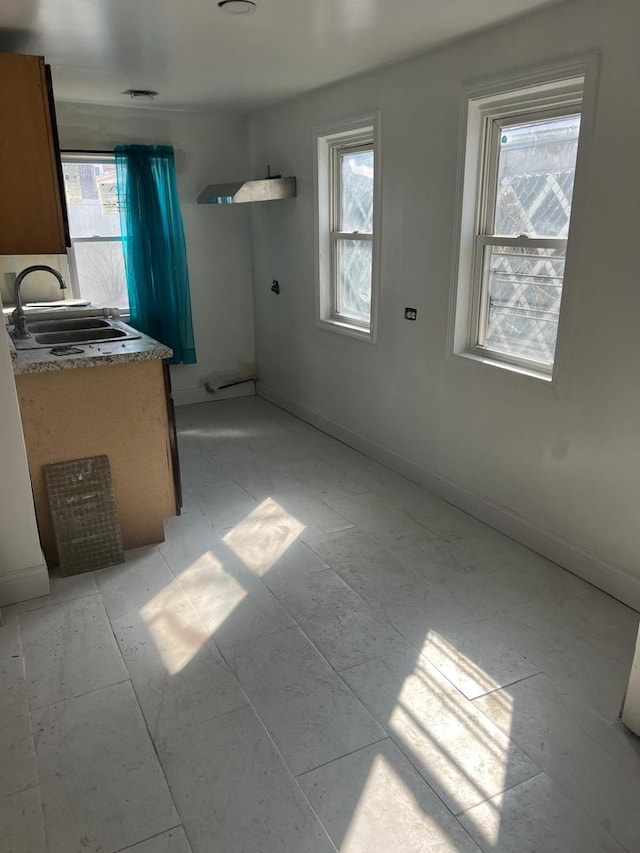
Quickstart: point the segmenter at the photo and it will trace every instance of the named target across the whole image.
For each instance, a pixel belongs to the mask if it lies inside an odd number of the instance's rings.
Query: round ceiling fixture
[[[218,3],[218,8],[225,12],[232,14],[246,14],[254,12],[256,8],[256,3],[251,0],[220,0]]]

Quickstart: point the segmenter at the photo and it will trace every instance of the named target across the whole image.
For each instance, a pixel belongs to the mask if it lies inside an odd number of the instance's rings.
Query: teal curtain
[[[175,176],[174,152],[172,146],[120,145],[115,148],[118,192],[127,284],[132,326],[171,347],[173,351],[172,364],[191,364],[196,362],[185,238]]]

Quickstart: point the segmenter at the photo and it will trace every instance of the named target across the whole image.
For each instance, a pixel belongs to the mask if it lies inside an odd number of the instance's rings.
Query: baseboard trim
[[[175,406],[181,406],[216,401],[238,397],[248,396],[252,396],[256,393],[254,381],[247,381],[247,382],[211,393],[207,391],[204,386],[188,389],[179,390],[174,388],[172,395],[173,401]]]
[[[50,583],[48,570],[43,557],[43,562],[38,565],[0,575],[0,606],[10,605],[21,601],[46,595],[50,593]]]
[[[608,563],[579,545],[541,528],[532,522],[484,495],[472,492],[444,477],[421,467],[307,406],[291,399],[259,381],[256,391],[258,395],[377,461],[448,502],[568,570],[636,610],[640,610],[640,578],[635,578],[621,567]]]

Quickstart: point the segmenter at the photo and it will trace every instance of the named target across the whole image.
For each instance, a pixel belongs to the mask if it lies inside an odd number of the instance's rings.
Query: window
[[[463,339],[457,350],[550,376],[554,367],[571,219],[585,79],[584,75],[469,100],[458,285],[457,340]]]
[[[93,306],[128,309],[128,302],[120,224],[116,179],[116,169],[114,156],[89,154],[62,155],[63,169],[71,242],[69,257],[73,292],[75,297],[89,300]]]
[[[318,318],[319,325],[369,340],[374,340],[377,296],[377,227],[379,207],[377,201],[378,175],[376,142],[377,122],[373,117],[367,125],[356,122],[330,131],[317,134],[318,155],[317,184],[318,218]]]

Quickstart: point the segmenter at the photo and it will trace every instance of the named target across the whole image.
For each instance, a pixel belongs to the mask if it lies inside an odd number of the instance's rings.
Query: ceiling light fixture
[[[252,0],[219,0],[218,4],[218,8],[225,12],[232,14],[246,14],[254,12],[256,8],[256,3]]]
[[[122,94],[129,95],[132,100],[150,102],[155,100],[159,93],[156,91],[151,90],[129,89],[123,92]]]

